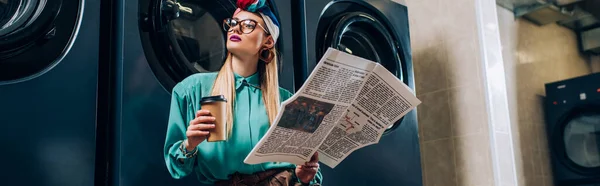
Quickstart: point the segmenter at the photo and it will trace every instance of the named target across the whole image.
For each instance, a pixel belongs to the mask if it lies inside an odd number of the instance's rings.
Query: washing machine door
[[[320,59],[326,50],[330,47],[379,63],[409,87],[414,88],[414,82],[412,72],[407,6],[388,0],[335,0],[326,5],[321,12],[315,34],[310,30],[305,33],[310,36],[316,38],[314,48],[306,47],[314,51],[307,51],[309,59],[306,63],[309,70],[312,66],[311,61]],[[356,150],[334,169],[323,166],[323,174],[326,185],[422,185],[419,143],[416,116],[416,112],[410,112],[387,129],[377,144]],[[307,3],[307,8],[312,4],[319,4],[323,1],[315,0]],[[384,157],[373,158],[375,154],[385,154]],[[307,19],[311,20],[312,16],[306,15]],[[309,9],[312,14],[318,11]],[[312,25],[307,25],[307,29],[311,29]],[[370,172],[366,176],[362,172]],[[314,53],[314,60],[311,54]]]
[[[0,84],[12,83],[27,80],[38,76],[49,70],[58,63],[67,52],[73,40],[78,21],[80,6],[80,1],[72,1],[65,3],[61,0],[0,0]]]
[[[559,133],[560,138],[555,138],[555,142],[553,143],[563,164],[575,171],[584,174],[596,174],[600,173],[600,105],[588,106],[578,107],[565,115],[558,126],[556,133]]]
[[[142,34],[144,50],[151,68],[165,89],[170,92],[174,85],[190,75],[195,73],[210,72],[215,72],[219,71],[224,62],[227,54],[226,44],[226,33],[223,28],[223,20],[232,16],[236,8],[236,0],[155,0],[146,2],[150,5],[140,7],[148,7],[148,9],[142,11],[142,31],[150,34]],[[279,42],[277,47],[281,47]]]
[[[388,20],[379,13],[359,2],[340,1],[330,3],[326,8],[322,14],[317,28],[316,49],[317,59],[320,59],[329,47],[335,48],[342,51],[379,63],[407,85],[409,84],[408,75],[406,71],[408,69],[404,60],[406,59],[403,52],[402,42],[393,27],[390,25]],[[387,134],[399,125],[395,124],[389,127],[384,134]],[[402,123],[402,119],[396,123]]]
[[[150,66],[164,88],[170,91],[174,85],[193,73],[204,72],[214,72],[219,70],[226,56],[225,38],[225,33],[222,27],[222,21],[226,18],[232,15],[235,9],[235,1],[231,0],[216,0],[206,1],[184,0],[155,0],[151,1],[140,1],[143,3],[150,3],[147,6],[141,5],[142,8],[147,7],[147,9],[142,9],[142,31],[150,33],[148,34],[142,34],[143,47]]]

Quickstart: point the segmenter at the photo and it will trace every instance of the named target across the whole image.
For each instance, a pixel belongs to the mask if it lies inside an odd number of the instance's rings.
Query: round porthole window
[[[64,3],[60,0],[46,1],[48,0],[0,0],[0,84],[12,83],[27,80],[35,77],[49,70],[60,61],[62,56],[68,51],[68,47],[72,42],[79,18],[80,8],[79,1]]]
[[[215,72],[219,70],[222,65],[227,53],[225,45],[225,33],[221,26],[222,20],[231,16],[235,8],[235,3],[230,3],[233,1],[202,1],[168,0],[155,0],[145,7],[141,4],[142,14],[142,37],[144,49],[150,66],[161,83],[169,92],[175,84],[191,74],[202,72]]]
[[[563,137],[565,152],[569,160],[579,166],[586,168],[595,168],[600,167],[600,114],[582,113],[569,120],[564,129]]]
[[[600,170],[600,111],[598,105],[585,105],[574,108],[566,114],[559,120],[559,124],[549,136],[556,136],[552,138],[551,145],[557,158],[567,167],[582,174],[597,174]]]

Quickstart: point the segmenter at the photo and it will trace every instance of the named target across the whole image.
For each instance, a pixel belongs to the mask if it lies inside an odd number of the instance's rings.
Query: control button
[[[568,102],[565,100],[563,100],[563,104],[566,104]]]
[[[585,93],[581,93],[580,96],[580,100],[586,100],[586,94]]]

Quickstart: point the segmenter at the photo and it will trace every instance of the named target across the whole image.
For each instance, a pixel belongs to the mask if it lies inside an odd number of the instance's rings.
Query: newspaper
[[[378,143],[384,131],[421,103],[415,96],[412,90],[380,64],[331,48],[329,48],[299,91],[283,103],[274,123],[265,135],[243,161],[248,164],[257,164],[265,162],[287,162],[297,164],[303,164],[308,161],[314,153],[318,150],[320,161],[333,169],[351,153],[356,150],[369,145]]]

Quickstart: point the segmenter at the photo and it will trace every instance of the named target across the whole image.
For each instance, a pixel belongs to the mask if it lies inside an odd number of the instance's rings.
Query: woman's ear
[[[269,34],[265,40],[264,39],[263,48],[265,48],[269,49],[273,48],[275,43],[273,37],[270,35]]]

